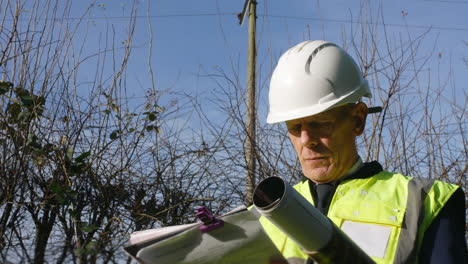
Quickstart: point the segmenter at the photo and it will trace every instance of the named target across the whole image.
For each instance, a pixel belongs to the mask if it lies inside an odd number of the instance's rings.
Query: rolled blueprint
[[[322,214],[310,203],[291,186],[281,178],[277,177],[269,177],[260,182],[254,191],[253,203],[259,213],[265,217],[286,234],[290,238],[296,242],[303,250],[307,254],[318,263],[376,263],[328,218]]]

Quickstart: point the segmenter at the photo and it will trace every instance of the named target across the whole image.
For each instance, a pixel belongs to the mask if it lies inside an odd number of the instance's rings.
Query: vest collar
[[[344,177],[336,181],[327,184],[333,185],[328,194],[324,197],[325,201],[319,201],[322,208],[321,210],[324,215],[326,215],[328,211],[331,200],[336,190],[336,187],[342,182],[347,180],[358,179],[365,179],[377,174],[383,170],[382,167],[378,161],[374,161],[367,163],[362,162],[361,157],[357,161]],[[312,195],[315,205],[317,205],[318,199],[316,189],[316,183],[310,180],[309,181],[310,191]]]

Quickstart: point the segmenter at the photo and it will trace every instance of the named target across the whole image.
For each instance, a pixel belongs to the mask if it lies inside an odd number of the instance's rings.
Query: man
[[[363,163],[357,152],[356,138],[363,133],[369,109],[360,99],[371,96],[369,88],[354,60],[343,50],[335,44],[323,41],[306,41],[291,48],[281,57],[272,75],[269,96],[270,108],[267,123],[285,122],[290,139],[294,147],[307,180],[293,187],[345,232],[378,263],[466,263],[466,257],[464,193],[458,186],[429,179],[419,179],[384,171],[378,162]],[[277,246],[290,263],[311,263],[307,256],[291,239],[287,237],[266,219],[261,218],[262,225]]]

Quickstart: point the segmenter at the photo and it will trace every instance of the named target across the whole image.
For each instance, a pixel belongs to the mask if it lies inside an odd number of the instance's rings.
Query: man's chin
[[[304,171],[305,176],[309,179],[317,183],[326,183],[332,181],[332,180],[327,169],[328,168],[316,168],[312,169],[308,169],[307,171]]]

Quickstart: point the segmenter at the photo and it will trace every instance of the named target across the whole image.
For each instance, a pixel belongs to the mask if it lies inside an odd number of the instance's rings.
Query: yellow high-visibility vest
[[[425,232],[454,192],[459,188],[458,186],[430,179],[414,178],[398,174],[383,171],[373,176],[365,179],[354,179],[346,180],[339,184],[332,199],[327,216],[350,237],[377,263],[416,263]],[[263,216],[260,221],[264,229],[281,252],[291,264],[304,263],[308,257],[299,247],[296,243],[289,238]],[[313,205],[313,200],[310,190],[309,181],[303,181],[293,187],[300,193]]]

